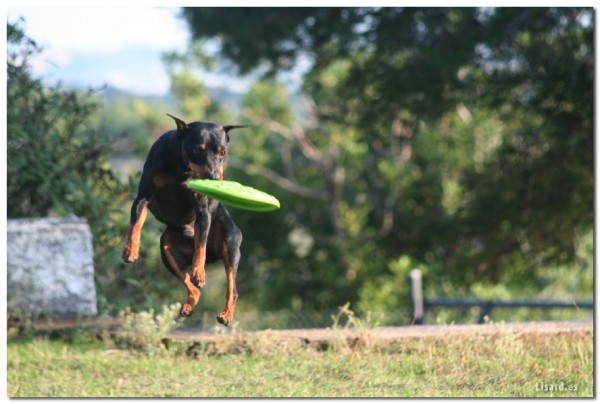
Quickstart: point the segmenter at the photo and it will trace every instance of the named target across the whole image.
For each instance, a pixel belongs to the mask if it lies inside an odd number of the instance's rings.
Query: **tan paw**
[[[225,311],[220,314],[216,318],[218,322],[226,326],[228,326],[233,320],[233,314],[231,314]]]
[[[127,263],[131,263],[138,259],[139,257],[139,248],[137,249],[134,248],[130,245],[126,245],[124,248],[122,255],[122,260]]]
[[[183,304],[180,310],[180,316],[183,317],[187,317],[191,315],[194,309],[194,307],[189,303],[187,302]]]

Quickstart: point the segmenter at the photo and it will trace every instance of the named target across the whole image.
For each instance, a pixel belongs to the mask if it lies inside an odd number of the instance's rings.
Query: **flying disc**
[[[280,208],[280,202],[273,196],[269,194],[251,187],[246,186],[234,181],[200,180],[191,180],[186,183],[187,187],[196,192],[201,193],[211,198],[230,206],[246,210],[263,212],[275,210]]]

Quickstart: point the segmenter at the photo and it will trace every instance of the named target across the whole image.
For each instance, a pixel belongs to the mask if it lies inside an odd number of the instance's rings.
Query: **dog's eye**
[[[204,154],[206,150],[206,145],[201,145],[197,147],[195,147],[191,150],[193,151],[191,151],[194,156],[199,156]]]

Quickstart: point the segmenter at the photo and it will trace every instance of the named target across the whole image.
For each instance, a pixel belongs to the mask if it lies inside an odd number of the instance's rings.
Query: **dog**
[[[234,129],[246,127],[245,125],[220,125],[212,123],[194,122],[187,124],[182,120],[167,113],[175,121],[176,129],[166,132],[152,145],[144,165],[137,194],[131,209],[130,225],[122,255],[123,262],[132,263],[139,257],[141,231],[149,209],[160,222],[167,226],[160,238],[161,257],[165,266],[184,285],[188,296],[180,310],[180,316],[186,317],[191,315],[200,298],[200,289],[206,284],[205,264],[223,260],[226,272],[227,286],[225,308],[216,318],[219,323],[228,326],[233,320],[237,297],[236,276],[239,263],[242,234],[231,218],[224,205],[206,196],[189,190],[185,184],[190,179],[223,180],[223,173],[229,139],[229,132]]]

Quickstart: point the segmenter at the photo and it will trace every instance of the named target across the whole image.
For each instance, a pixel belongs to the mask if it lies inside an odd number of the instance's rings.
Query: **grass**
[[[558,334],[463,335],[380,344],[375,333],[363,333],[368,343],[352,347],[340,340],[326,348],[303,345],[300,341],[279,339],[274,332],[258,332],[243,341],[236,334],[223,336],[218,343],[199,345],[190,350],[189,343],[172,342],[169,347],[145,353],[134,349],[121,349],[112,338],[99,339],[93,334],[80,332],[71,338],[10,338],[7,349],[7,388],[9,397],[593,397],[593,334],[590,330]],[[547,390],[537,391],[538,383],[544,383]]]

